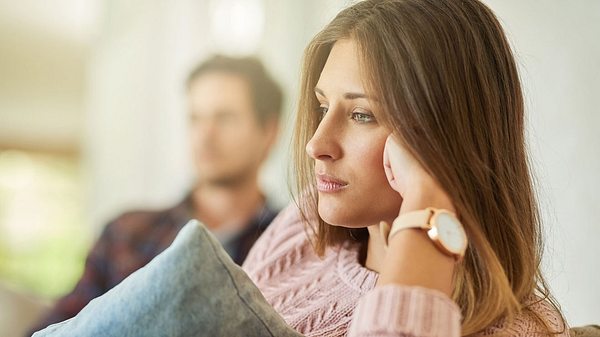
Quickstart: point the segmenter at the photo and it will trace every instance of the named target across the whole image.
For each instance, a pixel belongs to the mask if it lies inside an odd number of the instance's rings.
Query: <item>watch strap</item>
[[[391,227],[387,222],[383,221],[380,224],[380,228],[381,234],[384,240],[384,247],[387,249],[389,241],[395,234],[405,229],[414,229],[412,228],[427,230],[430,238],[444,254],[452,256],[459,262],[464,256],[464,250],[458,253],[448,250],[439,240],[435,235],[431,237],[431,231],[430,231],[435,224],[432,224],[432,219],[436,214],[443,213],[448,213],[455,217],[457,216],[454,213],[444,209],[438,209],[431,207],[427,207],[429,208],[408,212],[400,215],[393,221]]]
[[[388,236],[388,240],[392,238],[396,233],[402,230],[407,229],[414,228],[427,229],[431,228],[429,222],[435,210],[432,208],[427,208],[421,210],[413,211],[403,214],[396,218],[393,222]]]
[[[380,222],[380,229],[381,235],[384,239],[384,242],[386,249],[390,238],[399,231],[404,229],[415,228],[430,229],[429,221],[435,210],[432,208],[427,208],[420,210],[414,211],[402,214],[393,221],[392,225],[384,221]]]

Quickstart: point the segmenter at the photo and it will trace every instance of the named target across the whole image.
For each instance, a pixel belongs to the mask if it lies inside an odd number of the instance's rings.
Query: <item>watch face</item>
[[[466,247],[466,235],[462,225],[452,214],[445,212],[438,212],[435,217],[435,225],[437,237],[441,244],[452,253],[459,254],[463,252]]]

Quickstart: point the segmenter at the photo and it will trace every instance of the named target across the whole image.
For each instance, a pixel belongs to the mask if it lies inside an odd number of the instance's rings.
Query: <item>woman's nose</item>
[[[332,115],[328,114],[324,118],[319,125],[312,137],[306,145],[306,153],[312,158],[316,160],[336,160],[340,158],[342,154],[342,151],[339,140],[341,133],[339,126],[337,127]]]

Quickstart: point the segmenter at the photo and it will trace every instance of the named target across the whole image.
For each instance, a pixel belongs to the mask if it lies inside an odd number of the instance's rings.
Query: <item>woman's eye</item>
[[[353,112],[352,115],[352,119],[357,122],[362,123],[369,123],[374,121],[375,119],[373,115],[366,113],[357,112]]]
[[[320,106],[317,110],[319,114],[320,120],[322,120],[326,114],[328,110],[328,107],[324,106]]]

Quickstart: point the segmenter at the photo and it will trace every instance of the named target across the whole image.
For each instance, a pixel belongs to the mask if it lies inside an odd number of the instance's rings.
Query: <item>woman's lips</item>
[[[329,175],[323,174],[317,174],[317,191],[322,192],[330,193],[337,192],[347,187],[348,183]]]

